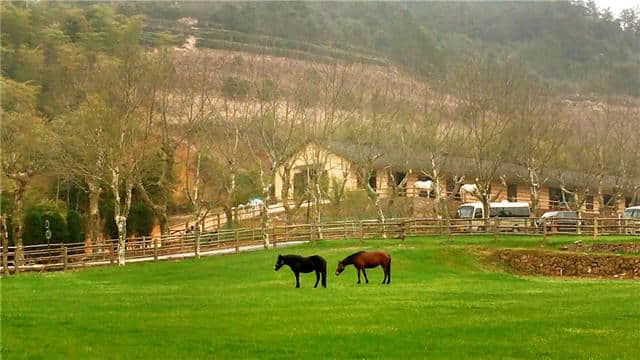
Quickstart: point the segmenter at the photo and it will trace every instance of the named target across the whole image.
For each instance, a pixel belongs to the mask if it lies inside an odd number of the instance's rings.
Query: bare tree
[[[460,148],[462,140],[461,135],[461,127],[454,122],[451,112],[452,100],[444,91],[444,83],[437,87],[442,90],[439,94],[425,86],[419,93],[423,94],[420,103],[421,107],[416,109],[417,115],[414,121],[403,126],[402,132],[411,144],[413,156],[419,159],[417,170],[432,180],[433,186],[435,209],[439,217],[449,219],[448,203],[454,200],[465,178],[462,170],[454,169],[457,162],[455,149]],[[448,193],[441,191],[447,187],[443,182],[448,176],[453,182],[453,189]]]
[[[568,135],[568,128],[564,117],[560,117],[558,106],[551,101],[550,90],[530,80],[525,78],[521,87],[517,89],[511,100],[515,102],[516,106],[512,115],[512,121],[508,136],[514,138],[512,152],[510,160],[526,169],[525,173],[517,172],[517,177],[529,187],[531,209],[539,216],[539,193],[541,186],[549,180],[543,175],[548,167],[562,151],[563,144]]]
[[[145,182],[142,176],[137,179],[135,187],[141,198],[152,210],[158,221],[161,234],[164,235],[168,233],[168,204],[171,191],[176,152],[180,139],[173,131],[171,120],[173,95],[175,91],[176,72],[174,55],[171,49],[166,47],[162,47],[152,54],[148,54],[149,71],[144,80],[144,85],[147,95],[143,104],[147,123],[148,136],[159,141],[158,153],[148,153],[146,169],[161,169],[150,173],[150,182]]]
[[[102,58],[96,66],[94,75],[91,79],[91,94],[58,128],[58,132],[61,158],[65,165],[84,178],[91,187],[95,187],[98,183],[108,188],[113,197],[114,219],[118,229],[118,265],[125,265],[126,226],[132,200],[133,187],[143,172],[142,165],[144,153],[149,146],[148,130],[144,125],[141,109],[145,96],[142,85],[142,80],[145,73],[145,60],[137,42],[140,23],[130,22],[122,34],[115,58]]]
[[[291,192],[292,168],[295,157],[304,147],[308,142],[307,135],[301,132],[303,122],[305,105],[292,96],[285,93],[287,89],[279,80],[277,76],[269,73],[268,65],[263,57],[255,67],[255,74],[253,74],[252,83],[257,93],[255,110],[250,118],[251,126],[251,132],[247,132],[246,144],[250,147],[252,156],[259,170],[264,199],[269,199],[274,184],[276,173],[282,180],[282,187],[279,195],[285,211],[285,221],[289,224],[293,219],[293,214],[302,201],[291,203]],[[266,203],[263,212],[263,224],[269,221]]]
[[[485,220],[489,217],[489,204],[499,198],[500,192],[492,193],[493,182],[500,181],[506,186],[503,166],[512,148],[512,139],[507,135],[510,123],[517,106],[514,101],[518,88],[523,85],[523,78],[520,72],[510,65],[500,66],[478,58],[473,58],[459,67],[453,74],[455,86],[454,90],[458,100],[457,117],[465,127],[463,132],[465,140],[463,147],[466,151],[466,155],[471,158],[471,168],[479,192],[477,196],[483,205]]]
[[[348,80],[352,70],[350,66],[341,66],[336,63],[319,67],[317,71],[319,75],[319,93],[317,105],[309,108],[305,112],[305,120],[302,126],[306,128],[305,132],[308,136],[308,141],[313,146],[308,146],[302,153],[306,164],[310,164],[305,175],[307,175],[308,193],[313,203],[313,208],[315,213],[313,222],[317,223],[321,222],[321,206],[328,197],[330,189],[330,181],[326,168],[336,164],[330,164],[330,154],[329,149],[335,134],[353,115],[357,108],[352,104],[348,104],[344,100],[352,94],[353,83]],[[343,179],[348,179],[349,168],[342,167],[343,174],[347,172]]]
[[[35,108],[37,89],[27,84],[16,82],[8,79],[0,78],[3,91],[2,108],[0,112],[2,119],[2,126],[0,126],[0,137],[2,145],[1,160],[3,176],[9,180],[13,194],[13,211],[11,224],[14,244],[16,248],[16,258],[19,263],[23,258],[22,235],[23,231],[22,224],[24,213],[24,195],[33,178],[43,170],[46,163],[46,155],[45,145],[49,140],[44,121],[37,112]]]
[[[383,78],[377,83],[369,82],[365,77],[364,70],[359,75],[360,80],[356,89],[356,103],[359,110],[347,121],[339,139],[343,142],[357,171],[358,180],[364,187],[368,198],[377,215],[378,220],[384,221],[385,217],[380,194],[377,187],[372,185],[370,180],[376,176],[377,170],[385,164],[383,156],[388,155],[389,137],[388,129],[392,126],[399,107],[390,106],[392,101],[392,91],[389,76]]]
[[[197,54],[187,53],[177,59],[178,73],[175,83],[175,91],[172,96],[172,116],[177,123],[178,135],[186,151],[185,168],[184,172],[185,176],[183,192],[192,211],[196,241],[196,252],[199,253],[199,248],[201,224],[208,214],[214,208],[215,202],[210,193],[210,181],[213,176],[211,169],[213,165],[208,149],[210,141],[207,137],[206,127],[209,120],[215,115],[220,99],[217,95],[216,73],[222,64],[213,61],[205,54]]]
[[[640,188],[639,177],[640,179],[640,159],[636,151],[632,149],[640,149],[640,129],[638,126],[638,119],[640,119],[640,110],[628,102],[622,104],[614,109],[611,115],[611,121],[610,125],[612,133],[612,140],[615,145],[616,151],[612,151],[612,156],[613,172],[615,180],[615,194],[616,202],[625,202],[625,194],[636,194]]]

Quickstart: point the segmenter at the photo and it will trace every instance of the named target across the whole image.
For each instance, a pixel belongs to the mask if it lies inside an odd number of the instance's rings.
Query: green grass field
[[[2,359],[98,358],[199,359],[210,358],[338,358],[342,359],[403,358],[421,358],[640,359],[640,281],[517,277],[478,260],[473,247],[519,247],[540,246],[539,239],[503,236],[497,244],[488,237],[458,237],[449,244],[438,238],[415,238],[406,240],[328,241],[288,248],[184,261],[134,264],[122,268],[106,267],[74,272],[20,275],[1,279]],[[383,276],[380,268],[368,271],[370,284],[357,285],[355,270],[351,266],[338,278],[334,274],[337,261],[358,249],[384,249],[392,255],[392,284],[380,285]],[[294,277],[287,267],[275,273],[273,269],[277,253],[320,254],[329,262],[328,289],[313,289],[314,274],[301,275],[301,289],[294,289]],[[569,236],[552,239],[551,247],[575,240]]]

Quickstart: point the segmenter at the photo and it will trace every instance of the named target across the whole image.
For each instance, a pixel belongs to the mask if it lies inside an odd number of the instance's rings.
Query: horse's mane
[[[360,254],[364,253],[364,251],[359,251],[353,254],[348,256],[341,261],[344,264],[350,264],[355,256],[356,256]]]

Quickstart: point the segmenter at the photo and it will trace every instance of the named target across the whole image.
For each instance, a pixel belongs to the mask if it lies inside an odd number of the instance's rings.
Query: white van
[[[516,232],[519,228],[527,226],[527,220],[531,214],[528,202],[510,202],[506,201],[500,202],[493,202],[489,204],[490,218],[501,218],[501,226],[509,226]],[[484,210],[481,202],[464,203],[458,207],[456,217],[459,219],[474,219],[470,224],[473,229],[480,230],[484,229],[484,223],[482,219],[484,218]]]
[[[632,227],[625,228],[625,233],[635,235],[640,235],[640,228],[638,228],[640,225],[640,206],[634,206],[625,209],[623,213],[623,218],[626,226],[634,226]]]

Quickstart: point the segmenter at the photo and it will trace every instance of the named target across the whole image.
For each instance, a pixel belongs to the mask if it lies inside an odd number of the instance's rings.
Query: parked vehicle
[[[514,231],[518,231],[522,228],[527,226],[527,220],[530,216],[530,210],[528,202],[512,202],[505,201],[501,202],[493,202],[489,204],[489,218],[501,218],[501,226],[509,227]],[[485,225],[483,220],[484,216],[484,210],[481,202],[463,204],[458,207],[456,217],[459,219],[473,219],[470,223],[470,229],[482,231]]]
[[[640,228],[638,228],[640,225],[640,206],[634,206],[625,209],[623,213],[623,218],[626,226],[631,226],[629,227],[625,227],[625,233],[633,235],[640,235]]]
[[[546,222],[547,231],[564,232],[576,232],[581,222],[578,218],[578,213],[575,211],[548,211],[541,215],[540,219],[537,221],[537,225],[540,229],[543,225],[543,222]]]

